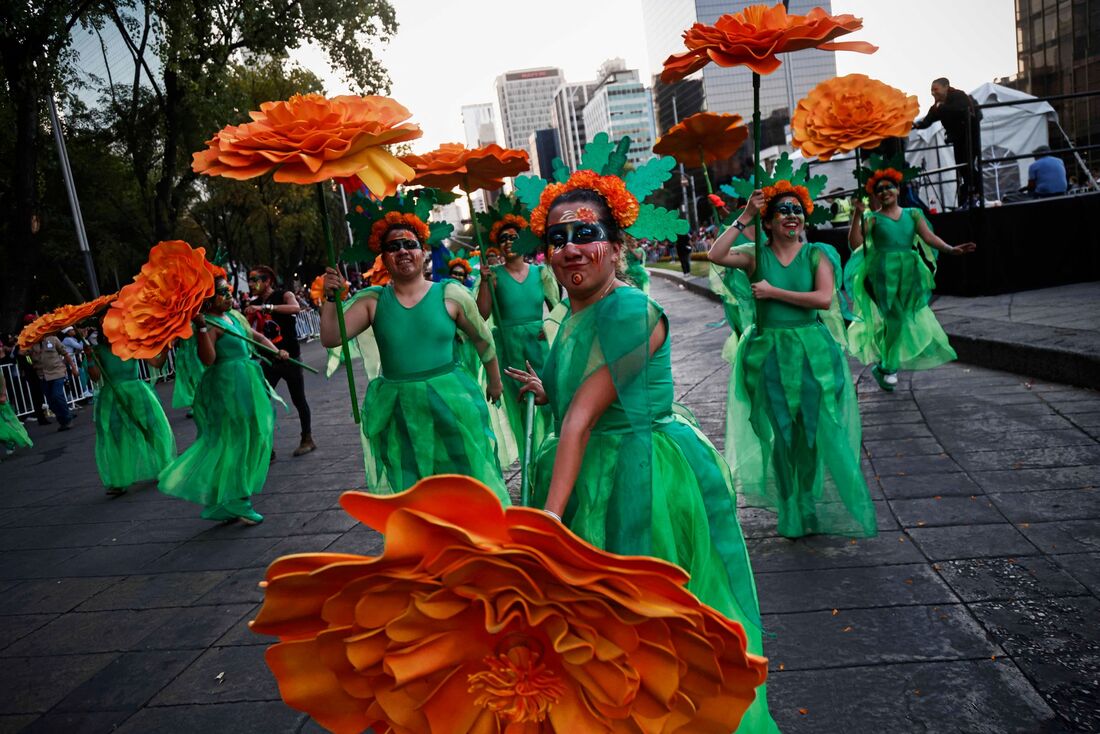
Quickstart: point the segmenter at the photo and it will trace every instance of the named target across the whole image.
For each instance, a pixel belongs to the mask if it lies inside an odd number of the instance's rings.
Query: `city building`
[[[563,82],[554,93],[551,115],[551,127],[556,131],[561,158],[572,171],[577,169],[587,139],[584,122],[583,111],[598,85],[596,81],[577,83]]]
[[[1097,92],[1100,87],[1100,0],[1016,0],[1018,73],[1011,86],[1039,97],[1086,92]],[[1100,95],[1073,99],[1054,100],[1050,102],[1057,112],[1061,126],[1076,146],[1100,143]],[[1095,150],[1082,150],[1092,169],[1100,157]],[[1061,134],[1052,129],[1052,147],[1065,147]]]
[[[649,89],[640,81],[638,70],[627,70],[622,59],[612,59],[600,66],[596,87],[583,111],[586,139],[591,140],[601,132],[606,133],[614,142],[626,135],[632,140],[627,155],[629,163],[638,166],[653,157],[652,148],[656,140],[652,98]]]
[[[531,167],[530,172],[535,175],[547,180],[551,179],[553,172],[553,161],[560,156],[560,150],[557,130],[548,128],[535,131],[529,136],[527,147],[530,157]]]
[[[505,147],[512,149],[526,149],[530,136],[535,130],[551,128],[551,111],[554,93],[562,83],[564,78],[561,70],[553,66],[530,69],[509,71],[497,77],[495,84]]]
[[[474,104],[462,106],[461,111],[466,147],[475,148],[496,142],[495,110],[491,102]]]

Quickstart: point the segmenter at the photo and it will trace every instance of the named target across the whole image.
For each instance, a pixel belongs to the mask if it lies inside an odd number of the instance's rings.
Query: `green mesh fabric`
[[[905,209],[897,221],[870,211],[864,217],[864,245],[853,253],[845,269],[845,284],[857,319],[847,328],[851,353],[864,364],[880,364],[885,371],[929,369],[957,358],[929,304],[934,284],[935,252],[916,235],[916,224],[924,218],[919,209]]]
[[[728,467],[712,445],[673,402],[670,338],[650,356],[648,338],[665,316],[660,306],[635,288],[618,288],[590,307],[563,317],[542,375],[557,426],[564,419],[572,397],[588,377],[602,369],[608,369],[618,395],[592,431],[564,519],[569,528],[592,544],[615,553],[654,556],[680,565],[692,576],[688,587],[705,602],[744,626],[750,652],[762,654],[759,610],[751,568],[736,513],[736,500]],[[542,507],[548,492],[558,441],[556,434],[546,439],[536,456],[532,473],[533,503]],[[778,732],[767,708],[766,689],[761,687],[738,732]]]
[[[645,265],[645,251],[640,248],[635,249],[625,249],[625,256],[626,263],[625,274],[626,280],[638,288],[644,293],[648,294],[649,290],[650,277]]]
[[[251,347],[245,342],[223,334],[215,343],[216,362],[205,370],[194,395],[192,406],[197,433],[196,441],[158,474],[158,487],[164,493],[208,506],[225,505],[261,491],[269,469],[275,419],[271,390],[264,377],[260,365],[251,359]],[[222,318],[208,317],[208,322],[243,336],[251,334],[241,313],[231,312]]]
[[[174,355],[174,369],[175,373],[173,390],[172,407],[177,409],[188,408],[192,405],[194,394],[205,368],[198,356],[196,336],[191,337],[177,342]]]
[[[20,447],[31,447],[33,444],[22,423],[15,414],[10,402],[0,404],[0,445],[12,449]]]
[[[124,488],[136,482],[154,479],[176,455],[176,446],[173,433],[158,398],[150,386],[139,377],[137,360],[122,361],[104,344],[94,347],[98,363],[106,374],[96,395],[93,410],[93,419],[96,430],[95,456],[99,477],[106,488]]]

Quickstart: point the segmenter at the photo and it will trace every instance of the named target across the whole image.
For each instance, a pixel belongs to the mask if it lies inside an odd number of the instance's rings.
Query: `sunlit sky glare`
[[[649,68],[640,0],[392,0],[400,26],[396,37],[379,51],[392,79],[391,96],[410,109],[425,133],[412,147],[422,153],[444,142],[464,142],[460,111],[463,105],[495,101],[494,79],[504,71],[543,66],[562,67],[567,81],[593,80],[602,61],[620,56],[647,81],[655,70]],[[923,113],[932,102],[928,87],[933,77],[948,76],[953,86],[970,91],[979,84],[1017,72],[1014,0],[833,0],[832,13],[850,13],[864,19],[864,29],[841,40],[865,40],[881,47],[875,55],[837,52],[837,74],[864,73],[917,96]],[[350,87],[330,70],[322,52],[307,47],[294,55],[300,64],[320,75],[329,94],[349,93]],[[740,113],[749,118],[751,109]]]

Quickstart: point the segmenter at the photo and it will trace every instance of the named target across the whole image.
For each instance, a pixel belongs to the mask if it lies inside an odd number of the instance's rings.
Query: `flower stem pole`
[[[341,341],[341,348],[350,394],[353,418],[355,423],[359,424],[361,420],[353,372],[353,365],[348,340],[342,302],[338,295],[334,302]],[[338,264],[330,224],[323,183],[319,181],[316,186],[318,204],[320,212],[323,233],[326,244],[329,266],[338,270]]]
[[[861,189],[863,188],[860,181],[862,170],[862,154],[861,149],[857,147],[854,151],[855,155],[856,169],[856,195],[862,200],[865,198],[864,193]]]
[[[529,460],[532,450],[535,415],[535,394],[529,391],[525,396],[525,436],[523,460],[521,464],[521,506],[530,507],[530,475]]]
[[[699,147],[699,154],[708,196],[708,202],[711,207],[714,220],[714,224],[717,231],[721,224],[721,217],[718,208],[710,197],[714,195],[713,188],[706,161],[705,154],[702,147]]]
[[[221,328],[223,333],[245,342],[254,347],[270,354],[277,354],[279,350],[273,350],[261,343],[247,336],[239,334],[232,330],[226,323],[210,318],[209,320],[220,328]],[[319,370],[311,366],[293,358],[288,357],[286,361],[302,368],[314,374],[319,374]]]
[[[760,186],[760,176],[762,169],[760,160],[761,144],[760,88],[761,78],[759,73],[753,72],[753,133],[754,154],[753,191],[757,190]],[[755,265],[754,272],[759,273],[760,256],[763,233],[761,218],[759,211],[754,217],[754,259]],[[759,307],[754,310],[756,324],[759,328]]]

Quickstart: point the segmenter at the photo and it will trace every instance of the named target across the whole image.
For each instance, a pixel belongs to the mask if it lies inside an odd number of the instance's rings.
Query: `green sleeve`
[[[471,340],[477,350],[483,364],[488,363],[497,357],[491,333],[485,321],[481,316],[475,299],[466,287],[455,281],[445,281],[444,286],[444,299],[456,303],[466,319],[475,328],[475,335]]]
[[[538,266],[544,297],[551,311],[561,302],[560,289],[559,285],[551,269],[547,264]]]

